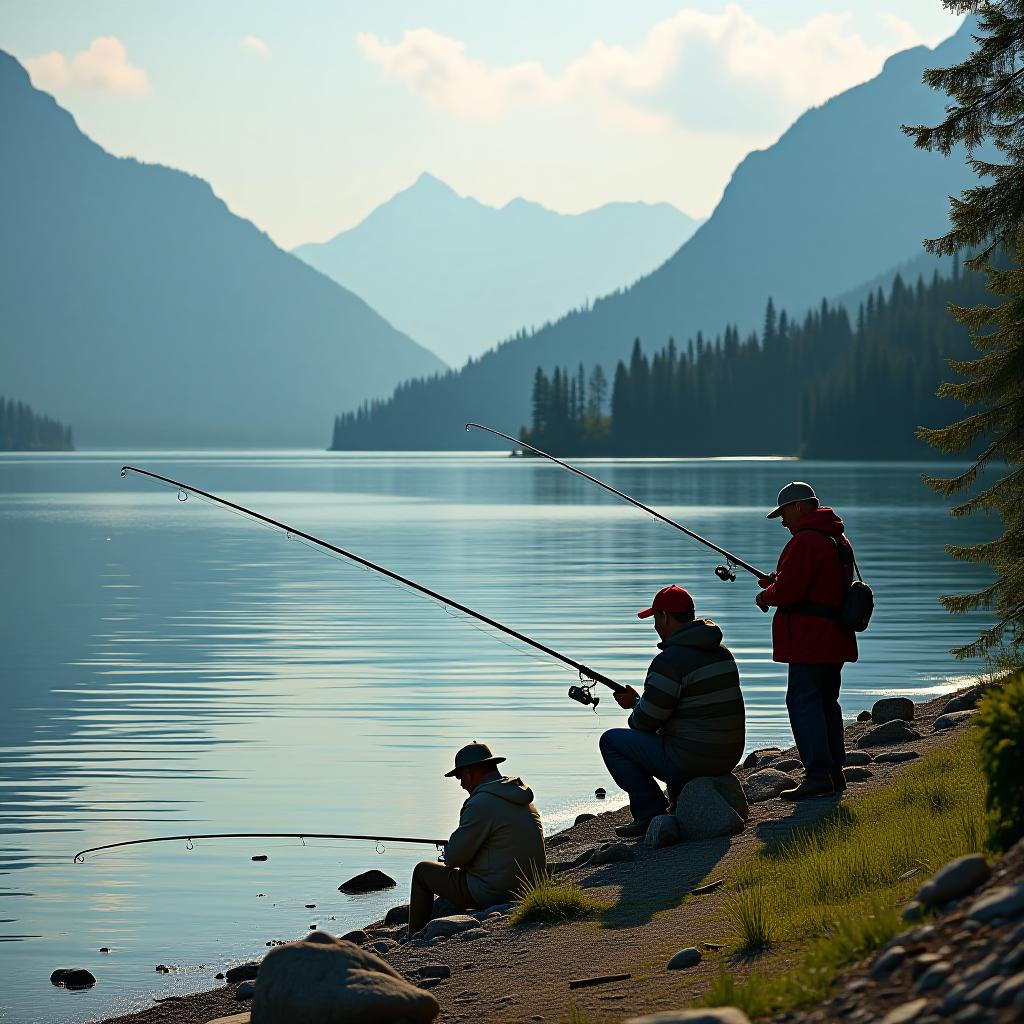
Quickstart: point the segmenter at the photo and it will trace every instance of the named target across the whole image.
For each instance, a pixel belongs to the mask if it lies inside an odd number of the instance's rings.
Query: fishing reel
[[[569,697],[585,706],[592,706],[596,711],[600,698],[592,694],[592,686],[582,685],[574,685],[569,688],[568,693]]]
[[[718,565],[715,569],[715,573],[718,578],[724,582],[736,582],[735,565],[730,561],[726,564]]]

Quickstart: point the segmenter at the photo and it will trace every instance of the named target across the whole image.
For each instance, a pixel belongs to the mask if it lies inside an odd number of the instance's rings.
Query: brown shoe
[[[797,801],[807,799],[832,795],[835,791],[831,778],[827,776],[814,777],[809,775],[794,789],[783,791],[780,795],[782,799]]]

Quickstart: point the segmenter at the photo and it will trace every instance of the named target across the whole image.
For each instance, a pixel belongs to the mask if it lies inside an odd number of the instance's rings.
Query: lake
[[[755,608],[752,576],[719,582],[715,554],[595,487],[548,463],[485,453],[164,452],[0,454],[0,551],[3,568],[0,687],[0,1020],[16,1022],[83,1022],[152,1005],[155,998],[212,987],[217,970],[265,952],[267,941],[300,937],[310,924],[341,933],[406,900],[411,866],[436,852],[431,846],[262,839],[160,843],[71,859],[79,849],[126,839],[203,832],[322,832],[445,838],[453,828],[464,793],[443,776],[458,746],[485,740],[533,787],[549,833],[570,823],[576,814],[622,803],[597,754],[598,734],[626,719],[605,690],[596,713],[566,698],[575,672],[350,562],[136,475],[118,476],[123,461],[186,481],[352,550],[497,619],[620,681],[640,686],[656,640],[651,624],[635,617],[662,585],[677,582],[694,593],[698,614],[718,620],[740,665],[748,717],[747,748],[791,742],[784,702],[785,668],[771,661],[770,619]],[[669,459],[581,461],[580,465],[768,571],[789,535],[766,516],[780,487],[794,477],[808,480],[843,517],[878,606],[858,663],[844,671],[843,712],[851,718],[882,694],[928,695],[954,688],[981,666],[954,662],[947,649],[977,633],[978,620],[949,618],[936,597],[984,583],[985,570],[951,561],[941,546],[991,536],[992,522],[951,520],[946,506],[920,482],[920,465]],[[342,895],[338,884],[373,866],[397,878],[398,889],[361,898]],[[99,980],[90,991],[72,993],[48,984],[52,969],[87,966]]]

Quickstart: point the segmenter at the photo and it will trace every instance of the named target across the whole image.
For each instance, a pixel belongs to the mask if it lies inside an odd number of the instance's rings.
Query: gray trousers
[[[462,869],[449,867],[442,863],[434,861],[424,861],[417,864],[412,875],[409,915],[409,937],[413,936],[430,921],[435,896],[444,897],[462,909],[478,909],[469,889],[466,873]]]

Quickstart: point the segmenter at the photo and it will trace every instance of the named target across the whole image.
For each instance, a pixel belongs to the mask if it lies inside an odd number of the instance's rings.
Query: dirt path
[[[736,862],[769,837],[777,837],[831,814],[840,797],[794,803],[774,799],[752,805],[748,827],[737,836],[652,849],[637,842],[633,861],[566,870],[557,877],[574,879],[595,896],[615,904],[597,920],[516,928],[488,922],[486,937],[464,942],[457,936],[427,949],[412,943],[396,947],[384,958],[406,976],[427,964],[445,964],[452,976],[431,990],[442,1006],[439,1024],[476,1020],[508,1022],[559,1021],[573,1004],[596,1021],[618,1021],[632,1015],[682,1007],[700,997],[726,964],[726,952],[704,947],[701,943],[727,943],[733,930],[725,915],[726,890],[699,896],[687,895],[702,883],[726,876]],[[105,1024],[201,1024],[246,1008],[234,1000],[234,985],[167,1003]],[[614,826],[629,820],[626,808],[585,821],[549,839],[551,861],[569,861],[594,846],[614,839]],[[925,754],[959,734],[959,728],[933,734],[932,724],[950,698],[949,694],[917,706],[913,725],[923,739],[898,745]],[[873,778],[851,785],[842,799],[850,800],[885,784],[911,763],[871,765]],[[665,964],[676,951],[694,945],[704,952],[700,965],[684,971],[668,971]],[[630,980],[570,991],[570,979],[630,972]],[[847,726],[847,747],[852,750],[871,722]],[[744,781],[754,769],[738,769],[736,773]]]

